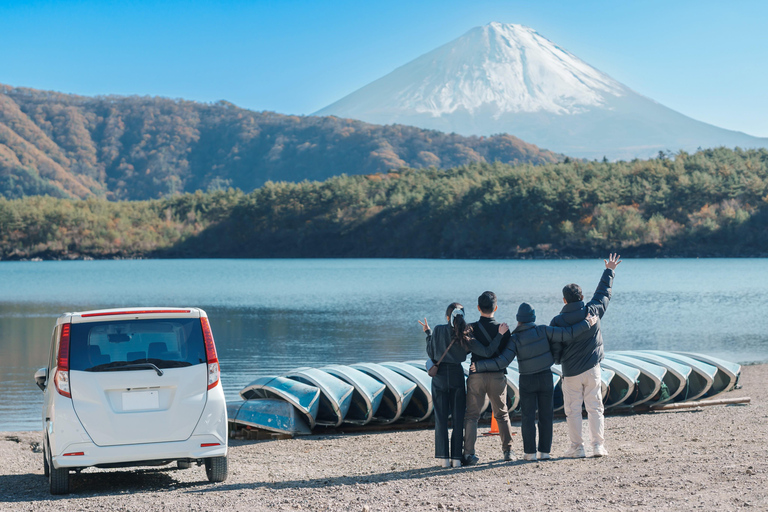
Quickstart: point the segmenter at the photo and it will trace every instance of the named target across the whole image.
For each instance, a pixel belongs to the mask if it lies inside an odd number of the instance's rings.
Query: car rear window
[[[71,325],[70,352],[70,370],[97,371],[118,368],[123,365],[139,363],[151,363],[160,368],[173,368],[206,363],[206,354],[201,324],[199,319],[191,318],[179,319],[156,319],[83,323]]]

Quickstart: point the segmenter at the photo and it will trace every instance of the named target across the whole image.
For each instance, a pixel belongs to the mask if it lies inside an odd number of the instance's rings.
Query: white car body
[[[198,308],[126,308],[67,313],[58,318],[54,330],[48,366],[38,371],[35,378],[44,390],[43,416],[45,469],[65,482],[51,483],[51,492],[57,494],[68,492],[68,471],[91,466],[112,467],[165,464],[176,461],[184,468],[191,462],[205,463],[208,472],[211,460],[223,461],[223,478],[207,476],[212,482],[226,479],[227,431],[226,403],[219,375],[218,360],[206,313]]]

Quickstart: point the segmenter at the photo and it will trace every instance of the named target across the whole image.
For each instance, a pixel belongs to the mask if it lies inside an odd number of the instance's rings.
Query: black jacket
[[[470,324],[472,328],[475,339],[484,346],[488,347],[498,333],[500,324],[494,317],[485,317],[481,316],[477,322]],[[511,333],[509,331],[502,336],[498,349],[487,358],[472,351],[471,361],[476,362],[487,359],[492,359],[499,356],[506,346],[509,341]],[[488,338],[483,334],[483,330],[479,326],[481,323],[483,328],[490,338]],[[506,375],[506,370],[502,370]]]
[[[520,325],[515,329],[505,350],[497,358],[474,362],[478,372],[498,371],[508,366],[517,355],[519,374],[532,374],[547,370],[556,362],[551,349],[551,344],[559,344],[589,331],[590,327],[588,321],[584,320],[574,325],[562,328],[528,323]]]
[[[572,341],[563,343],[557,350],[561,352],[560,362],[562,366],[563,376],[568,377],[578,375],[593,368],[603,360],[604,356],[603,341],[601,331],[601,319],[606,311],[611,297],[613,279],[616,273],[610,269],[605,269],[597,288],[591,300],[586,304],[582,301],[566,304],[562,309],[560,314],[553,318],[550,325],[562,327],[575,324],[583,319],[590,313],[599,317],[598,321],[588,332],[576,337]]]
[[[433,330],[426,331],[427,355],[436,364],[451,342],[451,333],[452,329],[449,324],[437,325]],[[486,347],[475,339],[470,337],[469,351],[488,357],[492,355],[498,348],[502,335],[497,333],[493,341]],[[442,362],[459,364],[465,361],[468,351],[463,348],[459,342],[455,342],[451,347]]]

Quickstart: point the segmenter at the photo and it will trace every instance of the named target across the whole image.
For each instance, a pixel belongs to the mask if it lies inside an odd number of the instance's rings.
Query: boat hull
[[[309,435],[311,430],[305,419],[304,415],[300,414],[292,404],[283,400],[275,399],[254,399],[227,403],[228,417],[230,423],[247,426],[283,434],[296,435]]]

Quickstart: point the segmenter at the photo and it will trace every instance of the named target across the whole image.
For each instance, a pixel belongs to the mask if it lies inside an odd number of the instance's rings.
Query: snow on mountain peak
[[[381,80],[391,82],[390,87],[405,86],[396,93],[398,108],[438,116],[464,109],[471,113],[486,105],[494,109],[497,116],[507,112],[534,112],[545,111],[560,114],[580,113],[585,107],[602,105],[604,94],[620,96],[624,89],[622,85],[559,47],[530,28],[520,25],[494,22],[484,26],[474,28],[459,38],[405,65]]]

